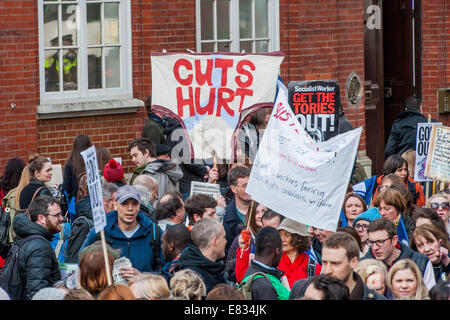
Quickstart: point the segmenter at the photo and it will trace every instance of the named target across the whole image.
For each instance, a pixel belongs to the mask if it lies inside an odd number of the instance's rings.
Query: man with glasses
[[[376,259],[381,261],[386,265],[388,270],[396,262],[402,259],[408,258],[414,261],[421,271],[425,285],[430,289],[436,284],[432,265],[428,258],[428,257],[413,250],[404,244],[398,241],[397,229],[394,224],[389,220],[382,217],[371,222],[367,230],[368,234],[367,244],[370,248],[366,255],[360,260],[371,259]]]
[[[17,236],[19,241],[26,241],[21,248],[18,255],[19,271],[21,276],[23,289],[23,299],[27,300],[31,300],[35,293],[43,288],[53,286],[61,277],[56,256],[50,242],[54,234],[61,231],[61,225],[63,218],[59,202],[56,198],[45,195],[42,195],[35,199],[28,208],[28,215],[25,213],[18,214],[13,221],[13,229]]]
[[[245,192],[250,174],[250,170],[247,166],[239,165],[230,170],[228,173],[228,183],[234,195],[232,202],[226,207],[226,211],[223,220],[223,225],[225,229],[227,242],[225,251],[227,256],[230,247],[235,237],[240,234],[241,230],[245,227],[245,216],[247,213],[251,203],[251,197]]]

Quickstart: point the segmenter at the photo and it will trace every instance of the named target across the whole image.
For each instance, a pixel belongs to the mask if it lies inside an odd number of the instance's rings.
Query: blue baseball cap
[[[122,204],[124,202],[129,199],[133,199],[137,201],[138,202],[140,202],[140,196],[139,192],[134,186],[130,185],[124,185],[118,189],[116,195],[115,200]]]

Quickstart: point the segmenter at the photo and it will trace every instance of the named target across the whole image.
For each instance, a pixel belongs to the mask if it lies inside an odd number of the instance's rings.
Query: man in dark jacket
[[[106,240],[112,248],[120,251],[121,256],[126,256],[131,262],[133,267],[123,270],[122,275],[126,280],[130,280],[134,276],[142,272],[159,272],[164,261],[161,249],[161,229],[156,225],[139,210],[140,195],[134,186],[126,185],[119,188],[116,195],[116,205],[117,211],[112,211],[106,215],[107,224],[104,230]],[[86,247],[98,240],[95,228],[92,228],[83,244],[80,253]]]
[[[270,280],[263,276],[257,277],[256,275],[250,285],[252,296],[252,300],[287,300],[290,291],[281,284],[281,278],[285,273],[277,268],[282,256],[282,241],[279,232],[273,227],[268,226],[261,229],[257,234],[255,240],[255,256],[245,274],[241,283],[247,282],[254,273],[264,273]]]
[[[62,230],[60,225],[63,220],[61,209],[57,199],[46,195],[42,195],[34,200],[30,205],[28,209],[29,219],[26,213],[18,214],[13,221],[13,228],[20,240],[33,235],[38,235],[39,237],[25,243],[21,249],[18,256],[19,270],[23,282],[24,294],[23,299],[30,300],[40,289],[53,286],[61,277],[56,256],[50,242],[54,234]]]
[[[405,110],[399,113],[397,118],[393,123],[385,149],[385,155],[387,159],[392,154],[402,155],[406,150],[411,149],[416,150],[416,132],[418,123],[424,123],[428,121],[426,117],[422,113],[422,103],[420,98],[413,96],[409,96],[405,102]]]
[[[225,252],[227,254],[232,243],[236,236],[239,235],[242,230],[245,226],[244,220],[251,203],[251,197],[245,192],[250,174],[250,169],[245,166],[236,166],[229,171],[228,176],[228,181],[230,188],[234,195],[233,201],[226,207],[225,215],[223,219],[223,223],[226,233],[227,244]]]
[[[422,274],[425,285],[430,290],[436,283],[432,264],[429,260],[428,257],[413,250],[404,244],[398,241],[397,229],[392,221],[384,218],[380,218],[372,221],[367,229],[368,235],[368,244],[370,249],[367,253],[361,260],[370,259],[374,259],[381,260],[389,270],[394,263],[404,258],[408,258],[414,261],[417,265]]]
[[[145,107],[147,111],[148,116],[148,120],[145,122],[144,127],[142,133],[142,137],[150,140],[154,144],[161,144],[165,142],[165,136],[163,132],[167,122],[163,119],[161,114],[152,110],[151,101],[151,95],[147,97],[145,103]]]
[[[211,290],[218,284],[225,283],[223,272],[225,266],[223,259],[225,256],[225,248],[226,242],[225,231],[222,225],[216,219],[208,218],[203,218],[194,224],[191,234],[192,243],[181,254],[178,265],[180,269],[190,269],[198,273],[202,278],[205,284],[207,293]]]

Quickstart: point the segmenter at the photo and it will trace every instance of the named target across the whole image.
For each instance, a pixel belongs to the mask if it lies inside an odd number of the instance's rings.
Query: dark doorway
[[[411,95],[421,96],[421,67],[420,58],[421,54],[420,19],[420,11],[421,13],[420,1],[414,0],[396,0],[394,1],[384,1],[383,8],[384,78],[384,91],[385,95],[384,99],[385,119],[384,127],[385,135],[385,145],[389,136],[392,125],[398,113],[404,110],[404,103],[407,97]]]
[[[410,95],[414,94],[421,97],[421,41],[420,0],[365,0],[366,23],[365,30],[365,83],[366,149],[367,155],[372,161],[372,175],[380,174],[385,160],[384,149],[393,123],[399,112],[403,110],[404,101]],[[377,7],[381,16],[380,28],[371,28],[366,25],[371,16],[370,9],[371,5]],[[374,10],[372,14],[377,14]]]

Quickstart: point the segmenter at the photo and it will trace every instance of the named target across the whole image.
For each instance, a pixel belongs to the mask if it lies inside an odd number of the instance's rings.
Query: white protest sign
[[[91,147],[81,152],[85,163],[87,178],[88,188],[89,192],[92,211],[94,223],[96,233],[100,232],[106,225],[106,215],[104,210],[100,177],[98,169],[98,164],[96,154],[95,146],[91,146]]]
[[[444,126],[433,126],[431,133],[431,140],[430,145],[428,151],[428,155],[425,173],[425,177],[426,176],[435,180],[441,181],[446,183],[450,181],[450,127]]]
[[[213,198],[217,200],[218,196],[220,193],[220,184],[206,183],[196,181],[192,181],[191,183],[191,187],[190,194],[191,196],[198,193],[202,194],[206,194],[213,197]]]
[[[297,121],[288,103],[286,86],[279,82],[279,93],[252,168],[246,191],[254,200],[279,213],[296,221],[329,231],[335,231],[337,227],[343,202],[350,178],[359,143],[362,127],[334,137],[327,141],[316,143],[311,138]]]
[[[434,125],[442,125],[442,123],[418,123],[417,129],[416,146],[416,156],[414,172],[414,180],[422,182],[425,181],[433,181],[433,179],[428,178],[425,176],[425,172],[428,153],[430,142],[432,127]]]

